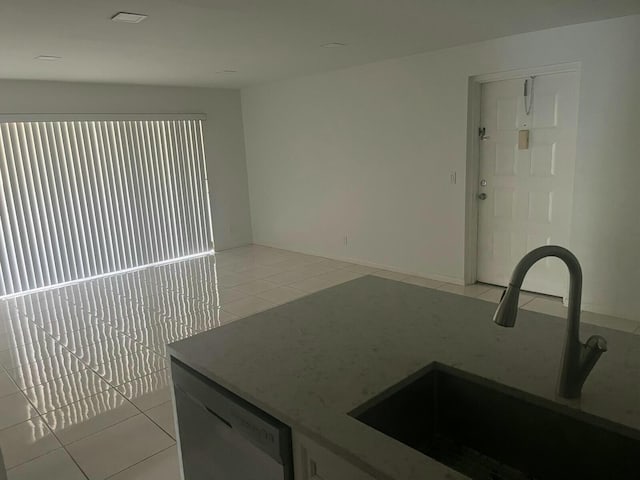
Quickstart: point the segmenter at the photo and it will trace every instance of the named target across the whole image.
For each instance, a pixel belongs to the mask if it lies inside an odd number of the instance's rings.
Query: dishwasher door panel
[[[177,415],[177,435],[184,475],[184,480],[293,480],[291,431],[288,426],[184,364],[172,357],[171,364],[173,391]]]
[[[244,438],[203,406],[196,403],[180,389],[175,390],[176,405],[179,412],[178,421],[182,459],[185,480],[281,480],[285,478],[284,467]]]

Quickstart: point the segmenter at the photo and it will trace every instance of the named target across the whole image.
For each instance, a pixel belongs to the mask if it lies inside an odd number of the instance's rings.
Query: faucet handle
[[[589,338],[586,343],[585,346],[590,349],[595,349],[601,352],[605,352],[608,350],[607,341],[605,338],[599,335],[594,335]]]
[[[585,344],[581,344],[581,348],[579,360],[579,364],[571,371],[571,376],[559,384],[559,391],[560,395],[566,398],[575,398],[579,397],[583,385],[587,377],[601,356],[607,349],[607,343],[606,339],[599,335],[594,335],[589,338]]]

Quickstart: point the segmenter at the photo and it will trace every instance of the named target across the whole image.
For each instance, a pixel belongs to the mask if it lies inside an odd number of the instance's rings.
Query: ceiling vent
[[[115,22],[129,23],[136,24],[141,22],[149,16],[142,14],[123,12],[119,12],[110,19]]]

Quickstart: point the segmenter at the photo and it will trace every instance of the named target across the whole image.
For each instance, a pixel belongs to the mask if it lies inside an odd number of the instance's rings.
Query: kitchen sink
[[[434,363],[422,371],[379,395],[350,413],[355,418],[377,430],[473,479],[483,480],[614,479],[640,479],[640,432],[516,390],[444,365]]]

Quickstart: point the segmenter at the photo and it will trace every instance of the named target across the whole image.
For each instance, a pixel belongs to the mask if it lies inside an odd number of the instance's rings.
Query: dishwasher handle
[[[174,388],[187,398],[194,404],[201,408],[208,413],[214,417],[220,422],[230,429],[233,429],[233,425],[221,415],[212,409],[197,398],[192,395],[179,386],[174,384]]]
[[[229,428],[232,429],[233,427],[230,422],[229,422],[221,416],[208,407],[203,405],[206,411],[207,411],[216,418],[223,423]]]

